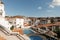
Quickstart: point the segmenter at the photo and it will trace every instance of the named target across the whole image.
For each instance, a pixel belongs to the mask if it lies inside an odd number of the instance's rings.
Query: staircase
[[[3,18],[0,18],[0,36],[4,36],[3,37],[7,39],[5,40],[30,40],[29,37],[25,36],[27,35],[22,35],[16,32],[12,32],[10,29],[11,25],[12,26],[8,21]]]
[[[0,35],[6,38],[6,40],[25,40],[22,36],[22,35],[17,34],[19,33],[13,32],[11,33],[2,28],[1,27],[0,25]]]
[[[5,38],[7,39],[5,40],[30,40],[26,35],[22,35],[16,32],[9,32],[9,30],[7,30],[4,28],[0,26],[0,35],[4,37]]]

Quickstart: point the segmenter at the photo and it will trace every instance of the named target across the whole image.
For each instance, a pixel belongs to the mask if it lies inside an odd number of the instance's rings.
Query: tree
[[[14,28],[14,26],[13,26],[9,29],[13,30]]]

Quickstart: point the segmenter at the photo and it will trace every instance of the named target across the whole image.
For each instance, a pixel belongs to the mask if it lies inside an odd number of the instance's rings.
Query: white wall
[[[0,4],[0,13],[2,9],[2,15],[0,15],[0,16],[5,17],[5,15],[4,4]]]
[[[4,26],[3,27],[8,29],[9,30],[11,29],[9,28],[13,26],[6,20],[4,19],[6,18],[0,17],[0,25]]]
[[[16,27],[19,27],[24,28],[24,19],[21,19],[17,18],[16,21]]]

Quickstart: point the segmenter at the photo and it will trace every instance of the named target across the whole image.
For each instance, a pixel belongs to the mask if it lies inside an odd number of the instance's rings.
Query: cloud
[[[49,6],[49,7],[54,8],[56,6],[50,5]]]
[[[49,7],[54,8],[56,6],[60,6],[60,0],[53,0],[49,6]]]
[[[43,7],[39,6],[38,9],[41,10],[42,8]]]

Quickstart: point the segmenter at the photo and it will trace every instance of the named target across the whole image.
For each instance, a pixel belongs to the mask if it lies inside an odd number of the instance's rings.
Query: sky
[[[4,3],[5,7],[6,15],[12,16],[19,15],[33,17],[60,17],[60,0],[2,0]]]

